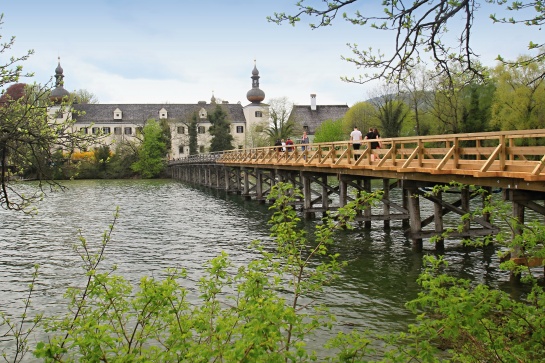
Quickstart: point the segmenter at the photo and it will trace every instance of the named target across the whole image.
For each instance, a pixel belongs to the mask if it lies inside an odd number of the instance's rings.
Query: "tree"
[[[230,150],[234,149],[233,144],[234,139],[230,131],[230,123],[227,118],[228,116],[226,112],[222,106],[218,104],[213,112],[209,115],[209,119],[212,124],[209,131],[212,137],[210,148],[211,152]]]
[[[71,93],[71,96],[73,100],[73,103],[82,104],[96,104],[100,103],[96,95],[91,92],[84,89],[80,89]]]
[[[365,83],[377,79],[396,81],[402,80],[408,71],[421,61],[427,52],[437,65],[436,72],[450,78],[453,64],[472,79],[484,77],[483,70],[473,61],[479,56],[472,50],[472,34],[475,15],[484,1],[472,0],[453,1],[445,0],[429,1],[385,0],[382,4],[383,13],[375,13],[367,8],[361,12],[357,5],[363,6],[364,1],[352,0],[335,0],[320,2],[314,2],[310,0],[298,0],[295,5],[297,10],[290,14],[281,12],[267,18],[276,23],[287,22],[293,26],[305,17],[317,18],[317,22],[309,24],[312,29],[332,25],[338,15],[349,23],[391,33],[394,38],[388,44],[394,44],[393,49],[387,53],[370,49],[361,51],[356,44],[348,44],[354,56],[342,58],[358,67],[375,73],[362,75],[357,78],[342,77],[346,82]],[[545,6],[542,0],[536,0],[525,2],[514,2],[505,9],[516,15],[509,18],[501,18],[491,15],[492,21],[513,24],[520,24],[540,28],[545,22]],[[528,62],[539,62],[545,58],[544,43],[530,41],[527,49],[538,52]],[[506,1],[487,1],[502,7]],[[445,34],[450,30],[456,32],[455,36]],[[541,73],[538,77],[543,78],[545,73]],[[519,66],[525,63],[514,63]],[[454,39],[450,44],[448,39]],[[504,60],[499,55],[498,60]]]
[[[422,66],[418,66],[408,71],[407,76],[403,80],[401,84],[401,91],[403,96],[412,112],[411,113],[414,119],[414,130],[417,135],[427,135],[429,132],[429,125],[425,124],[424,120],[426,115],[429,114],[429,96],[430,92],[429,88],[431,84],[429,80],[429,72]]]
[[[247,128],[246,132],[244,145],[245,147],[254,148],[261,147],[270,146],[272,143],[265,131],[267,129],[268,123],[267,121],[261,121],[253,124]]]
[[[17,83],[10,85],[0,97],[0,105],[4,106],[8,104],[11,100],[18,100],[22,98],[25,94],[27,85],[24,83]]]
[[[83,146],[88,142],[93,142],[94,137],[74,132],[72,128],[74,121],[68,115],[67,111],[70,106],[67,102],[54,105],[48,98],[51,88],[49,84],[42,85],[36,84],[24,86],[18,84],[21,77],[32,77],[31,73],[24,73],[21,63],[28,59],[34,52],[29,50],[25,55],[8,57],[7,54],[14,45],[15,37],[11,37],[9,41],[0,45],[0,53],[7,59],[6,63],[0,66],[0,88],[3,92],[0,107],[0,205],[5,208],[16,210],[27,210],[34,200],[42,197],[44,183],[54,186],[63,187],[54,180],[61,166],[68,158],[63,157],[64,152],[70,153]],[[10,182],[10,178],[16,173],[25,177],[39,180],[39,189],[35,193],[22,195]],[[3,24],[3,13],[0,17],[0,25]],[[11,90],[7,92],[7,86],[14,86]]]
[[[143,139],[138,151],[138,160],[130,166],[134,171],[139,173],[144,178],[153,178],[159,176],[166,166],[165,160],[166,158],[167,148],[164,139],[163,129],[159,123],[153,119],[150,120],[148,120],[142,131]]]
[[[375,108],[373,104],[367,101],[368,102],[359,102],[350,107],[346,113],[343,118],[343,131],[345,135],[349,135],[355,126],[357,126],[359,130],[363,130],[364,131],[369,129],[369,127],[375,126],[377,122],[376,112]]]
[[[499,65],[494,69],[494,73],[497,83],[497,87],[492,108],[494,126],[502,130],[530,129],[543,128],[545,124],[545,79],[541,79],[537,77],[545,71],[545,60],[538,62],[530,63],[524,66],[515,67],[510,65]],[[530,58],[527,56],[520,56],[515,63],[523,63],[528,62]]]
[[[326,120],[319,125],[315,131],[313,142],[317,143],[324,142],[328,142],[341,141],[346,140],[349,133],[346,133],[343,126],[344,122],[343,119],[334,120]]]
[[[269,119],[270,123],[269,127],[264,131],[269,137],[269,141],[273,144],[275,140],[282,139],[286,139],[294,134],[295,130],[296,120],[290,119],[290,113],[293,107],[293,104],[289,102],[286,97],[271,99],[269,103],[270,104],[269,111]]]
[[[160,124],[162,131],[161,137],[161,141],[165,143],[166,151],[170,152],[172,145],[172,135],[169,123],[167,119],[161,119]]]
[[[377,96],[370,100],[369,102],[374,105],[377,120],[380,122],[380,127],[379,131],[382,137],[396,137],[400,136],[403,123],[405,122],[410,111],[406,104],[402,100],[398,88],[390,85],[385,85],[376,91]],[[363,130],[365,133],[366,129]]]
[[[495,88],[494,84],[489,83],[487,84],[474,84],[465,88],[466,100],[463,109],[461,131],[465,133],[483,132],[489,130],[489,124],[492,98]]]
[[[197,139],[198,133],[198,126],[197,113],[194,113],[191,118],[190,122],[188,126],[189,142],[189,153],[190,155],[194,155],[198,154],[198,143]]]
[[[450,78],[446,77],[438,77],[434,79],[431,88],[431,95],[429,103],[430,111],[434,118],[434,132],[438,134],[447,133],[457,133],[478,127],[486,127],[487,119],[487,108],[490,104],[490,98],[492,94],[493,85],[488,85],[489,81],[488,78],[483,80],[475,80],[460,72],[453,71]],[[473,114],[471,117],[480,117],[482,120],[472,120],[469,116],[470,109]],[[478,94],[474,94],[472,102],[471,90],[476,89]],[[476,113],[478,110],[483,112],[481,116]],[[476,96],[478,96],[478,106],[476,103]],[[473,125],[466,125],[467,121]]]
[[[93,151],[94,158],[99,170],[101,171],[105,171],[108,163],[109,163],[111,155],[111,151],[109,146],[107,145],[101,145],[103,146],[96,147]]]

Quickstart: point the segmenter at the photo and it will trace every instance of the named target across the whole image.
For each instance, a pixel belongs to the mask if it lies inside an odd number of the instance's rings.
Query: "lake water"
[[[202,276],[204,263],[225,250],[236,264],[245,264],[258,255],[249,247],[251,240],[259,239],[270,244],[268,219],[271,213],[267,205],[214,190],[197,189],[172,180],[96,180],[64,182],[68,189],[63,192],[48,193],[45,200],[37,205],[39,212],[35,217],[0,209],[0,307],[10,315],[15,315],[21,308],[27,293],[33,265],[40,264],[40,274],[33,300],[34,309],[50,314],[65,312],[63,294],[68,286],[78,285],[81,281],[80,259],[73,249],[81,232],[90,244],[100,245],[102,234],[113,221],[115,209],[119,206],[119,214],[106,255],[106,265],[117,264],[119,273],[136,282],[144,275],[161,276],[168,267],[187,268],[189,282],[195,282]],[[426,243],[424,252],[416,253],[411,250],[411,243],[405,239],[399,224],[393,223],[389,231],[384,230],[382,222],[373,222],[371,230],[357,229],[339,233],[334,250],[350,263],[334,286],[328,287],[320,302],[327,304],[337,316],[340,329],[363,328],[386,332],[403,329],[414,319],[403,305],[417,296],[419,290],[416,280],[421,270],[423,253],[435,253],[432,245]],[[515,292],[516,288],[511,286],[508,274],[498,269],[499,262],[493,248],[482,249],[468,249],[460,247],[459,242],[448,242],[444,254],[449,263],[449,273]],[[311,231],[315,221],[308,221],[304,227]]]

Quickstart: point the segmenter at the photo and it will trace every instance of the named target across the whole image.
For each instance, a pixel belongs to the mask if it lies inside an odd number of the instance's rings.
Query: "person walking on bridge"
[[[350,133],[350,140],[352,143],[353,149],[355,150],[359,150],[361,145],[362,135],[361,131],[358,130],[357,126],[354,126],[354,130]],[[356,159],[357,161],[358,155],[355,154],[354,157],[355,161]]]
[[[292,145],[294,145],[294,144],[290,137],[288,137],[286,141],[286,150],[289,152],[293,151],[293,149]]]
[[[306,149],[306,148],[305,144],[309,144],[309,138],[306,131],[305,130],[301,139],[301,144],[303,144],[302,148],[301,146],[302,151],[305,151]]]
[[[366,134],[364,139],[367,140],[373,140],[377,138],[377,134],[375,133],[373,127],[369,128],[369,132]],[[371,161],[374,161],[375,156],[372,151],[372,150],[376,148],[378,144],[378,142],[372,142],[367,146],[371,149],[371,153],[370,155]]]

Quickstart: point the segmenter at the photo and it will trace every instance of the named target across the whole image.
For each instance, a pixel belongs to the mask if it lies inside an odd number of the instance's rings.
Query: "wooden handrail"
[[[418,136],[381,139],[382,148],[370,150],[370,143],[377,140],[362,140],[362,150],[353,150],[351,142],[347,141],[292,145],[293,151],[281,152],[276,146],[226,151],[217,159],[217,163],[241,165],[266,165],[312,167],[351,168],[394,170],[400,172],[417,172],[435,174],[464,174],[479,177],[501,177],[517,178],[533,181],[545,180],[545,129],[533,130]],[[356,161],[354,155],[359,155]]]

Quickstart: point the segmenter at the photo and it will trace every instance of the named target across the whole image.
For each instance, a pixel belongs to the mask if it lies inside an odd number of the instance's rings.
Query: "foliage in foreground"
[[[374,205],[381,198],[379,193],[363,193],[332,217],[325,218],[315,231],[315,239],[312,243],[299,227],[299,219],[291,203],[294,197],[291,184],[278,184],[270,195],[275,200],[271,231],[276,243],[276,249],[254,242],[262,257],[244,266],[235,266],[224,253],[206,264],[207,275],[198,282],[198,294],[184,286],[185,271],[170,270],[163,279],[144,277],[136,288],[113,270],[103,271],[101,267],[114,225],[105,233],[102,245],[96,250],[82,238],[78,251],[84,264],[86,283],[83,288],[68,290],[69,308],[66,316],[46,319],[43,326],[49,335],[48,341],[39,343],[33,354],[47,362],[100,361],[115,362],[155,361],[160,362],[305,362],[309,361],[352,362],[378,361],[385,362],[484,362],[540,362],[545,352],[545,295],[536,278],[527,278],[534,288],[522,302],[503,292],[449,276],[440,270],[447,263],[440,258],[426,257],[424,270],[418,281],[423,291],[406,306],[417,315],[417,323],[409,326],[408,331],[375,337],[363,332],[340,333],[328,343],[329,356],[318,356],[306,346],[319,328],[334,328],[334,320],[325,307],[314,303],[326,285],[339,276],[344,263],[328,252],[335,229],[349,226],[357,210]],[[19,325],[4,319],[5,337],[11,337],[17,345],[17,356],[7,361],[19,362],[28,350],[28,337],[41,321],[40,317],[28,321],[26,309]],[[544,226],[532,226],[533,233],[527,233],[525,239],[534,239],[534,252],[543,251]],[[501,215],[503,210],[489,205],[477,214],[464,216],[470,219],[493,210]]]

